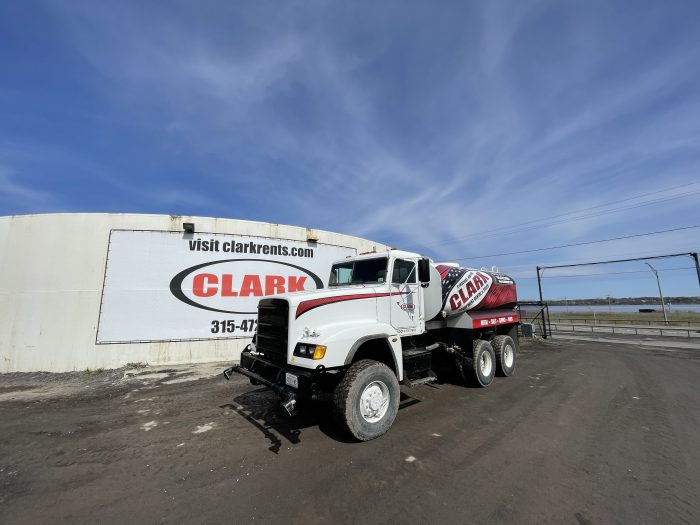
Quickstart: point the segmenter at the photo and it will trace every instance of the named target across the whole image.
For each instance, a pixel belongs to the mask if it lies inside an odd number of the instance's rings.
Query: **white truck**
[[[509,376],[514,373],[518,348],[517,337],[516,287],[512,279],[500,273],[459,267],[454,264],[432,264],[430,260],[412,252],[391,250],[384,253],[368,253],[333,263],[328,288],[285,294],[262,299],[258,307],[258,326],[252,342],[241,355],[240,364],[227,369],[223,374],[228,380],[234,372],[246,375],[254,385],[266,385],[281,397],[284,408],[291,414],[298,399],[330,400],[338,423],[357,439],[364,441],[379,437],[391,427],[399,409],[400,383],[411,386],[437,380],[438,374],[486,388],[496,375]]]

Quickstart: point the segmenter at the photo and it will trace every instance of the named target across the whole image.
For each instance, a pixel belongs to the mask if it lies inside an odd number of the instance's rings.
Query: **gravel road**
[[[289,419],[280,413],[274,395],[239,378],[229,382],[212,374],[219,367],[210,365],[199,375],[179,369],[122,371],[93,375],[68,374],[52,380],[41,374],[0,376],[0,523],[91,522],[268,523],[700,523],[700,349],[665,351],[661,348],[590,341],[562,341],[524,343],[515,377],[497,380],[486,390],[447,384],[403,388],[403,405],[389,434],[368,443],[356,443],[339,434],[321,406]]]

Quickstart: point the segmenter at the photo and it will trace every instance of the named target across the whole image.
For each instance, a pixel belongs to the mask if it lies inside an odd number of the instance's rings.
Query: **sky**
[[[472,267],[495,267],[517,279],[521,299],[537,298],[535,266],[700,251],[700,216],[700,3],[693,1],[450,1],[342,2],[307,0],[297,2],[27,1],[0,3],[0,215],[66,212],[148,213],[224,217],[296,225],[354,235]],[[641,262],[545,271],[544,298],[657,295],[655,275]],[[666,295],[700,295],[692,259],[686,257],[653,261]],[[589,242],[659,231],[663,233],[606,242]]]

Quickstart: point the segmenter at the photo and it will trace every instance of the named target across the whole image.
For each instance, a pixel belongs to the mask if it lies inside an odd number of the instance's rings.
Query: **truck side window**
[[[354,260],[338,263],[333,265],[329,279],[329,286],[341,286],[355,284],[360,284],[383,283],[387,277],[388,257],[376,257],[366,259]]]
[[[403,284],[404,282],[411,283],[416,283],[416,278],[415,263],[411,261],[396,259],[394,263],[392,278],[392,284]]]

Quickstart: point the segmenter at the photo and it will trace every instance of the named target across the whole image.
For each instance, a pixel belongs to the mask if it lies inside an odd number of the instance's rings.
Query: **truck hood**
[[[295,310],[298,316],[304,309],[328,302],[333,302],[334,298],[361,296],[366,295],[374,295],[382,293],[388,293],[388,287],[381,285],[352,285],[346,286],[331,287],[315,290],[303,291],[278,295],[275,297],[287,300],[290,307],[290,311]]]

